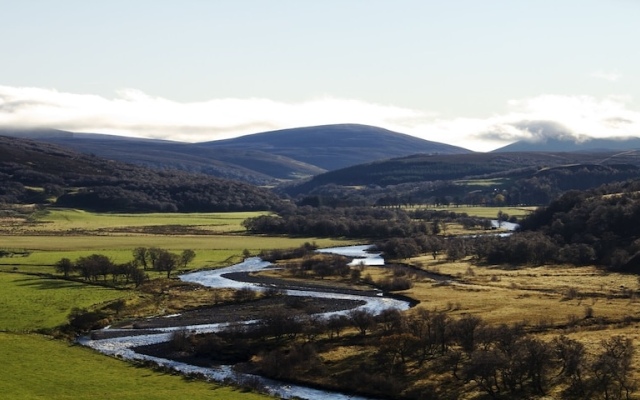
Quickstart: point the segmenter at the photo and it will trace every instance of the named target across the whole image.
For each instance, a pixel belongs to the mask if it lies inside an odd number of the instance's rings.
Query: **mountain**
[[[244,136],[232,139],[209,142],[205,144],[215,148],[240,149],[253,149],[283,156],[322,168],[329,171],[373,161],[417,154],[463,154],[472,152],[463,148],[425,140],[412,136],[377,127],[357,124],[336,124],[286,129],[266,132]]]
[[[596,138],[589,138],[585,140],[576,141],[575,138],[564,137],[562,138],[547,138],[541,141],[519,141],[495,150],[492,152],[586,152],[592,152],[637,150],[640,149],[640,138],[630,137],[602,139]]]
[[[367,162],[419,153],[430,154],[452,154],[471,153],[466,149],[425,140],[380,128],[354,124],[343,124],[290,129],[252,134],[233,139],[196,143],[189,143],[98,134],[69,132],[50,129],[0,129],[0,135],[29,138],[65,146],[80,152],[110,159],[143,165],[158,169],[174,169],[200,173],[262,185],[273,185],[281,182],[313,176],[327,171]]]
[[[326,170],[284,157],[246,149],[217,149],[197,144],[160,140],[127,137],[112,135],[72,132],[49,129],[6,129],[0,129],[0,135],[26,138],[60,145],[85,154],[90,154],[109,159],[146,166],[156,169],[174,169],[189,172],[199,173],[261,185],[275,184],[279,181],[318,174]]]
[[[144,212],[195,212],[273,210],[282,206],[281,200],[270,191],[245,183],[199,174],[167,170],[161,171],[84,154],[57,145],[14,137],[0,136],[0,204],[48,204],[99,211]]]

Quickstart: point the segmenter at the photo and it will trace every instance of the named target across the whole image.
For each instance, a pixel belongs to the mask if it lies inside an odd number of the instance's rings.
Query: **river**
[[[240,384],[247,381],[258,382],[270,394],[285,399],[296,398],[313,400],[345,399],[372,400],[368,398],[315,389],[299,385],[291,385],[258,376],[237,373],[230,364],[212,368],[206,368],[142,354],[135,351],[136,347],[169,341],[173,331],[186,329],[194,333],[206,333],[219,331],[225,327],[226,323],[185,326],[172,326],[160,328],[154,328],[152,333],[141,334],[137,329],[113,329],[108,327],[99,331],[101,339],[93,339],[89,336],[80,338],[79,343],[109,355],[129,360],[146,360],[178,371],[185,374],[196,374],[218,382],[233,381]],[[237,288],[250,287],[256,290],[264,290],[263,286],[231,279],[229,274],[240,272],[253,272],[272,267],[270,263],[253,256],[240,263],[220,269],[200,271],[181,275],[181,280],[215,288]],[[351,294],[316,292],[308,290],[286,290],[289,295],[360,300],[365,303],[360,307],[376,314],[387,308],[396,308],[404,311],[410,307],[408,302],[385,297],[380,293],[376,296],[362,296]],[[338,254],[353,257],[353,265],[363,264],[368,265],[384,265],[384,260],[379,254],[367,252],[370,246],[359,246],[339,247],[319,250],[320,252]],[[320,314],[327,317],[333,313]],[[338,312],[346,314],[349,310]]]

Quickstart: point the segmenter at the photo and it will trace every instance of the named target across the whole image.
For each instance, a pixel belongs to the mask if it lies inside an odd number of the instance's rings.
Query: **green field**
[[[51,279],[21,274],[0,273],[0,331],[30,331],[43,328],[52,328],[65,323],[68,315],[73,307],[83,308],[121,298],[130,296],[132,292],[128,291],[106,288],[58,279]]]
[[[153,371],[147,368],[140,368],[113,358],[107,357],[87,348],[35,335],[0,333],[0,356],[2,360],[0,364],[0,391],[2,398],[15,400],[48,399],[72,400],[99,399],[130,400],[219,399],[232,400],[239,399],[248,400],[269,398],[260,395],[196,380],[189,380],[178,375]]]
[[[137,247],[158,247],[177,253],[189,248],[196,252],[196,257],[188,267],[194,268],[215,267],[225,265],[225,261],[235,256],[240,256],[246,248],[252,254],[256,254],[265,249],[297,247],[306,242],[314,242],[323,248],[352,242],[340,240],[313,238],[300,238],[230,235],[181,235],[175,236],[167,235],[93,236],[88,235],[40,236],[33,235],[23,236],[0,236],[0,248],[30,252],[30,256],[0,258],[0,270],[9,270],[16,268],[49,266],[64,257],[74,260],[79,257],[97,253],[106,255],[117,263],[131,261],[133,249]]]
[[[444,210],[459,213],[465,213],[471,216],[486,218],[497,218],[498,212],[502,211],[510,216],[523,217],[532,212],[537,207],[496,207],[470,206],[462,205],[460,206],[435,207],[436,210]]]
[[[161,226],[165,225],[174,226],[190,226],[216,233],[244,231],[242,221],[248,218],[266,214],[262,212],[209,213],[157,213],[139,214],[95,213],[81,210],[69,209],[52,209],[37,215],[37,223],[28,228],[32,231],[62,231],[67,232],[75,230],[80,231],[87,230],[94,231],[100,228],[104,230],[121,228]]]
[[[247,218],[265,214],[258,212],[228,213],[162,214],[107,214],[93,213],[80,210],[55,209],[50,211],[38,213],[36,218],[28,223],[16,224],[0,233],[0,249],[29,253],[25,258],[20,256],[0,258],[0,271],[52,272],[49,267],[62,258],[73,260],[96,253],[106,255],[116,263],[131,261],[133,249],[137,247],[157,247],[178,253],[186,249],[195,250],[196,256],[189,268],[219,267],[238,260],[245,249],[254,255],[265,249],[297,247],[305,242],[314,242],[322,248],[351,242],[330,239],[247,236],[241,222]]]

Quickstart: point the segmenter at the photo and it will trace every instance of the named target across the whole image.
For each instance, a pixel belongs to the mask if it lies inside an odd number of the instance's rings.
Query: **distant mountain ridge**
[[[575,152],[586,151],[595,152],[612,151],[635,150],[640,149],[640,138],[634,137],[622,137],[618,138],[610,138],[606,139],[600,138],[591,138],[584,140],[577,141],[573,138],[549,138],[539,141],[528,141],[522,140],[500,148],[493,151],[494,153],[501,152]]]
[[[195,143],[189,143],[98,134],[69,132],[51,129],[0,129],[0,135],[20,137],[61,145],[83,153],[160,169],[175,169],[206,174],[218,177],[248,182],[259,185],[272,185],[284,181],[313,176],[328,171],[373,161],[417,154],[462,154],[471,152],[462,148],[424,140],[408,135],[372,126],[353,124],[341,124],[287,129],[252,134],[232,139]]]

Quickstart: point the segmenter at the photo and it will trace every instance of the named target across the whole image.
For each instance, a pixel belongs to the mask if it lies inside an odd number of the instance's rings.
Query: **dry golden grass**
[[[583,318],[588,311],[595,317],[603,317],[619,321],[627,317],[640,317],[638,310],[639,301],[635,297],[638,281],[636,276],[616,273],[607,273],[594,267],[547,266],[514,269],[495,267],[478,267],[467,261],[450,263],[422,257],[411,261],[423,270],[435,272],[452,277],[451,282],[438,282],[428,279],[418,280],[412,289],[404,293],[421,301],[421,306],[441,310],[450,310],[456,313],[468,313],[480,315],[486,320],[493,323],[507,323],[524,322],[535,324],[540,322],[553,323],[560,323],[574,317]]]

